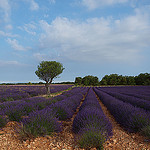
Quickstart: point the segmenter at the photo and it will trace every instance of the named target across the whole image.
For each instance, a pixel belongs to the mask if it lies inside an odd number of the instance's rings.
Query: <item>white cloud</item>
[[[9,24],[5,26],[5,29],[8,30],[12,30],[13,28],[14,27],[10,24]]]
[[[19,42],[15,39],[12,39],[8,38],[7,41],[11,46],[14,50],[21,51],[25,51],[31,49],[28,47],[24,47],[18,43]]]
[[[37,4],[34,0],[30,0],[31,2],[31,8],[30,6],[31,10],[38,10],[39,8],[38,2]]]
[[[32,35],[36,35],[35,29],[36,31],[36,26],[34,22],[30,22],[32,23],[26,24],[22,27],[19,26],[18,28],[22,30],[27,32],[28,33]]]
[[[43,60],[48,56],[46,54],[36,53],[35,54],[34,52],[33,57],[39,61]]]
[[[90,10],[91,10],[104,6],[112,5],[120,3],[125,3],[129,1],[127,0],[82,0],[81,3],[81,4],[85,6]]]
[[[0,36],[9,37],[18,37],[18,35],[16,34],[14,34],[6,32],[0,30]]]
[[[9,2],[9,0],[0,0],[0,13],[2,13],[2,16],[1,17],[5,20],[3,21],[8,22],[10,18],[11,8]]]
[[[150,47],[149,38],[150,40],[150,28],[149,15],[141,12],[137,10],[135,15],[126,17],[119,20],[114,20],[111,18],[106,19],[104,18],[95,18],[86,20],[86,22],[78,22],[74,20],[70,20],[66,18],[62,18],[58,17],[51,24],[41,19],[40,24],[44,32],[41,35],[39,42],[40,42],[40,49],[44,51],[45,49],[52,53],[56,53],[63,59],[67,60],[67,59],[76,61],[95,62],[116,62],[137,63],[143,57],[139,54],[146,48]]]
[[[38,3],[35,2],[35,0],[24,0],[30,4],[30,10],[35,11],[39,9],[39,7]]]
[[[9,66],[11,65],[12,66],[16,65],[14,66],[24,66],[26,64],[21,64],[20,62],[16,61],[4,61],[0,60],[0,67],[3,67],[6,66],[4,67]]]
[[[56,0],[49,0],[49,2],[54,4],[55,2],[56,4]]]

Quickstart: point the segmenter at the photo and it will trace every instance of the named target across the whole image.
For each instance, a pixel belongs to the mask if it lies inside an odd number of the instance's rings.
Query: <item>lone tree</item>
[[[35,73],[39,78],[40,79],[45,81],[46,82],[45,85],[47,92],[47,94],[50,94],[50,84],[52,83],[53,79],[58,77],[58,75],[62,73],[65,68],[62,67],[64,66],[60,63],[55,61],[43,61],[39,64],[41,65],[38,65],[38,70],[35,71]]]

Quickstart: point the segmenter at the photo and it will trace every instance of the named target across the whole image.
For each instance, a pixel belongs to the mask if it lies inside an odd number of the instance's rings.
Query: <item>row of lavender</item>
[[[104,90],[106,90],[107,88],[108,91],[115,92],[122,94],[123,94],[139,98],[147,100],[150,100],[150,86],[116,86],[114,87],[100,87]]]
[[[72,90],[65,92],[61,95],[57,96],[52,99],[48,99],[41,97],[34,97],[16,101],[6,102],[0,104],[0,125],[1,127],[5,125],[8,121],[18,121],[22,123],[23,125],[21,129],[21,133],[22,133],[24,137],[30,135],[35,137],[41,135],[50,134],[55,131],[60,131],[61,129],[61,125],[62,124],[58,123],[58,119],[61,120],[65,120],[71,118],[74,113],[75,110],[79,104],[83,96],[87,92],[88,88],[84,88],[80,87],[81,88],[73,88]]]
[[[59,132],[62,128],[61,124],[58,120],[70,120],[75,113],[77,108],[80,104],[87,92],[89,88],[83,87],[78,87],[64,93],[52,99],[46,99],[42,97],[34,97],[12,102],[5,102],[0,105],[0,115],[1,127],[7,117],[8,120],[19,121],[22,125],[18,131],[22,136],[25,140],[28,137],[35,137],[39,136],[50,135],[54,132]],[[77,114],[73,122],[73,131],[79,138],[80,147],[89,148],[93,147],[102,148],[102,145],[108,137],[112,135],[112,128],[111,124],[104,114],[94,92],[91,87]]]
[[[24,118],[22,121],[23,126],[22,131],[24,137],[29,135],[32,136],[36,137],[39,136],[50,135],[54,132],[58,132],[62,130],[62,126],[61,122],[58,121],[61,120],[67,120],[71,118],[75,112],[76,109],[80,103],[83,97],[86,93],[88,89],[89,88],[74,88],[74,89],[60,96],[57,96],[57,98],[63,98],[63,100],[56,101],[56,102],[44,108],[45,109],[35,111],[29,114],[28,118]],[[67,96],[65,99],[64,96]]]
[[[101,87],[100,89],[106,93],[107,93],[112,96],[124,102],[126,102],[132,104],[134,106],[142,108],[148,111],[150,111],[150,86],[136,86],[130,87],[130,86],[128,87],[111,87],[105,88],[107,87]]]
[[[132,132],[139,132],[144,135],[150,137],[150,112],[143,109],[139,107],[135,107],[135,106],[130,104],[130,103],[122,101],[121,100],[114,97],[105,92],[104,92],[103,88],[96,88],[95,86],[94,90],[100,99],[104,104],[110,112],[114,117],[118,123],[122,125],[127,131]]]
[[[0,102],[11,101],[18,100],[23,98],[27,98],[29,97],[41,95],[46,94],[46,91],[45,86],[0,86]],[[65,90],[73,86],[71,85],[52,85],[51,88],[51,93],[54,93]]]
[[[10,121],[20,121],[22,118],[22,116],[28,116],[30,112],[41,110],[55,103],[64,99],[65,100],[69,98],[72,98],[72,96],[76,96],[76,92],[77,93],[83,90],[81,89],[83,88],[73,88],[72,90],[65,92],[61,95],[57,96],[53,98],[47,98],[49,99],[42,97],[37,97],[25,98],[21,100],[11,101],[4,102],[0,104],[0,114],[1,116],[5,116],[6,115]]]
[[[103,145],[103,144],[108,138],[108,137],[112,135],[112,126],[108,119],[103,112],[100,105],[98,100],[92,88],[91,87],[81,106],[79,109],[79,111],[73,121],[73,131],[76,135],[78,141],[82,149],[83,148],[93,148],[102,149]]]

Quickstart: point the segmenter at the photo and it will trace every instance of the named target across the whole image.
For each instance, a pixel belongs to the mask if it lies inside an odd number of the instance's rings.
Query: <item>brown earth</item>
[[[39,137],[35,139],[25,140],[27,141],[21,141],[20,138],[19,134],[16,133],[15,129],[18,128],[19,123],[15,122],[8,122],[6,126],[0,130],[0,150],[51,150],[82,150],[77,144],[74,140],[74,135],[72,132],[72,123],[75,116],[78,111],[78,108],[77,111],[71,120],[72,121],[64,121],[62,122],[63,126],[63,131],[60,133],[52,135],[54,136]],[[144,137],[141,136],[137,134],[130,134],[123,130],[116,122],[105,106],[100,102],[100,104],[103,110],[106,115],[110,120],[113,126],[113,135],[109,140],[104,143],[104,150],[150,150],[150,141]],[[96,150],[94,147],[92,150]],[[81,105],[83,101],[84,100],[82,100]]]

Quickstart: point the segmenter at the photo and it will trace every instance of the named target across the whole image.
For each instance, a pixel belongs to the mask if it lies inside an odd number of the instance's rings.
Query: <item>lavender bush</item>
[[[55,132],[60,132],[61,130],[61,125],[58,121],[58,120],[55,116],[55,115],[51,109],[48,108],[40,111],[36,111],[32,113],[30,113],[30,115],[26,118],[23,119],[22,122],[23,125],[20,131],[21,136],[26,139],[26,138],[31,137],[29,138],[34,138],[40,136],[50,135]]]
[[[3,115],[7,116],[10,121],[19,121],[19,123],[22,119],[24,117],[28,116],[31,112],[44,109],[48,107],[54,108],[52,109],[54,110],[52,111],[57,112],[57,116],[61,119],[59,120],[64,120],[72,117],[73,114],[77,106],[78,106],[83,95],[81,93],[75,93],[80,91],[80,89],[78,88],[74,88],[76,89],[71,90],[72,96],[67,98],[66,97],[65,95],[60,95],[53,98],[47,98],[49,99],[42,97],[35,97],[25,98],[21,100],[11,101],[4,102],[0,104],[1,113],[3,113]],[[85,89],[82,89],[83,92],[85,92]],[[68,93],[71,91],[67,91]],[[62,100],[65,99],[67,100]],[[58,102],[61,101],[63,102]],[[77,96],[75,95],[77,94]]]
[[[0,86],[0,102],[11,101],[17,100],[25,98],[27,98],[40,95],[46,94],[46,91],[45,86]],[[52,85],[51,88],[51,93],[54,93],[62,91],[72,87],[72,85]]]
[[[7,123],[8,122],[6,117],[1,115],[0,116],[0,128],[4,127]]]
[[[85,89],[84,89],[77,88],[71,92],[75,94],[74,95],[66,98],[51,105],[50,108],[56,113],[58,118],[60,119],[58,120],[66,120],[71,118],[75,112],[77,107],[78,107],[80,103],[82,98],[83,98],[83,93],[84,95],[86,90],[87,91],[87,88],[85,91]],[[75,93],[76,91],[76,95]]]
[[[96,130],[94,127],[94,129],[90,128],[89,129],[85,128],[85,130],[83,127],[82,132],[79,133],[78,140],[80,147],[83,148],[88,149],[95,148],[99,150],[102,150],[103,148],[103,144],[105,141],[105,135],[102,134],[100,130]]]
[[[92,89],[91,87],[90,89],[76,116],[73,121],[73,125],[72,129],[73,131],[76,135],[76,137],[81,148],[91,148],[95,147],[101,149],[104,142],[105,141],[112,135],[112,126],[111,124],[104,114],[98,101]]]
[[[120,123],[127,131],[132,132],[139,132],[144,129],[150,126],[150,115],[149,111],[146,111],[143,109],[135,107],[132,105],[128,103],[126,103],[115,98],[101,91],[100,89],[94,88],[94,89],[96,93],[107,108],[114,117],[118,123]]]
[[[122,102],[127,102],[133,105],[134,106],[136,106],[144,109],[150,111],[150,102],[146,100],[142,99],[132,96],[122,94],[115,92],[105,92],[112,96],[118,99],[124,101]]]

